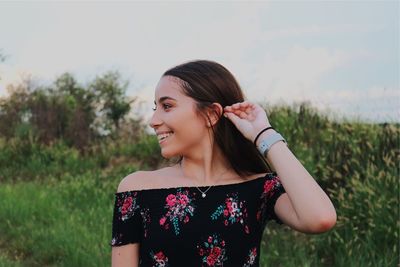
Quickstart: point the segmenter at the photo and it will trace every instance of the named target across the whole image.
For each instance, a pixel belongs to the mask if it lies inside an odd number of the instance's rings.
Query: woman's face
[[[182,155],[191,150],[200,149],[207,140],[208,136],[208,129],[206,126],[206,121],[199,115],[195,111],[195,100],[182,94],[180,85],[176,81],[177,77],[165,76],[160,79],[157,85],[155,92],[155,110],[150,121],[150,126],[154,129],[158,136],[159,143],[161,148],[161,153],[164,158],[170,158],[176,156]],[[173,132],[164,139],[160,140],[164,136],[158,134],[165,132]]]

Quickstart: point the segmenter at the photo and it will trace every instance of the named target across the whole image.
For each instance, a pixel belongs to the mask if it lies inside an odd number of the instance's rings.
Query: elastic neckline
[[[135,192],[152,191],[159,190],[186,189],[196,189],[196,188],[196,186],[178,186],[178,187],[158,188],[153,188],[134,190],[129,190],[115,193],[115,195],[118,195],[131,192]],[[237,186],[243,184],[248,184],[262,179],[268,177],[272,175],[277,175],[274,173],[268,173],[264,176],[258,177],[247,181],[236,183],[225,184],[213,185],[212,186],[213,188],[217,188],[233,186]],[[207,188],[211,186],[211,185],[207,185],[205,186],[198,186],[197,187],[202,188]]]

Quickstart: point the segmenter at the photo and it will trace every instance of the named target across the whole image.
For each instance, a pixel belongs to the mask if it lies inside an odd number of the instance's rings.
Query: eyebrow
[[[160,103],[164,101],[164,100],[168,100],[168,99],[172,100],[177,101],[177,100],[171,97],[167,96],[162,96],[164,97],[160,97],[158,101]],[[155,104],[156,104],[155,100],[154,103]]]

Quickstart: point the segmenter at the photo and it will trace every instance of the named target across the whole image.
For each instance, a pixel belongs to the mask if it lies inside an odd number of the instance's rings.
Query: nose
[[[156,110],[151,117],[149,123],[150,127],[154,129],[158,127],[156,126],[161,124],[161,123],[159,119],[158,119],[156,115],[157,114]]]

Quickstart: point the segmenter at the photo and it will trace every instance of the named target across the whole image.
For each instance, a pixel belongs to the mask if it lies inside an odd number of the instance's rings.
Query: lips
[[[173,132],[168,132],[166,133],[165,133],[157,135],[158,140],[160,143],[164,141],[172,135],[173,135]]]

